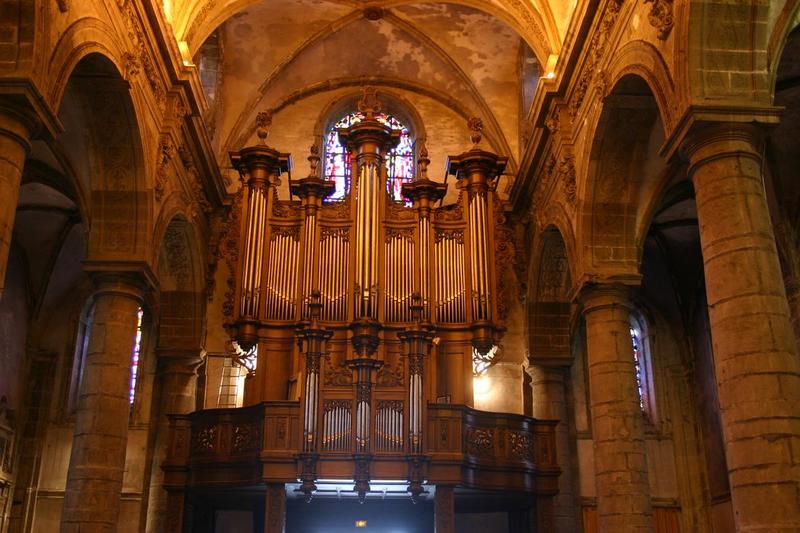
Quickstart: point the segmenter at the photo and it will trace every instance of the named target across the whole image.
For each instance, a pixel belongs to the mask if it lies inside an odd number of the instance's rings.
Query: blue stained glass
[[[641,345],[638,333],[635,329],[630,328],[630,332],[632,341],[633,355],[638,396],[639,398],[639,405],[642,412],[645,412],[644,401],[644,389],[642,371],[642,362]]]
[[[335,183],[335,192],[328,197],[328,201],[336,201],[344,199],[349,193],[351,180],[350,171],[350,155],[340,141],[337,129],[342,128],[347,128],[365,119],[364,115],[359,112],[354,112],[347,115],[333,125],[327,133],[325,149],[325,166],[324,175],[326,179]],[[387,172],[387,190],[394,201],[404,202],[402,195],[402,184],[413,180],[414,164],[414,157],[413,144],[408,128],[393,116],[380,113],[375,115],[376,120],[400,132],[400,140],[397,146],[386,155],[385,161]]]
[[[135,398],[139,367],[142,336],[142,331],[143,311],[140,307],[137,312],[137,324],[133,350],[131,360],[131,370],[129,382],[129,403],[133,405]]]

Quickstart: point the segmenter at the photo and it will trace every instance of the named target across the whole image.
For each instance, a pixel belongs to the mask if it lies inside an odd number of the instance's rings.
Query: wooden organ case
[[[472,409],[473,355],[490,353],[502,330],[498,321],[494,256],[495,184],[507,160],[481,148],[480,121],[471,119],[473,149],[448,159],[448,172],[456,177],[457,203],[436,208],[448,186],[427,178],[428,157],[421,146],[414,181],[402,185],[406,203],[394,201],[387,191],[384,158],[398,139],[398,133],[376,118],[380,104],[369,89],[358,106],[364,119],[337,133],[351,155],[350,190],[341,201],[324,201],[333,191],[332,183],[319,178],[319,151],[311,148],[311,176],[291,182],[291,194],[301,200],[278,200],[277,189],[282,175],[290,169],[291,157],[266,146],[268,116],[259,116],[259,143],[230,155],[244,182],[232,217],[239,225],[238,278],[232,300],[235,318],[229,332],[242,350],[258,358],[256,369],[246,381],[244,408],[214,409],[171,418],[171,448],[164,467],[172,514],[183,517],[191,491],[217,487],[295,485],[309,500],[322,480],[352,480],[353,491],[362,502],[369,493],[371,480],[406,481],[408,494],[415,502],[430,485],[526,493],[537,506],[539,529],[546,530],[559,472],[555,460],[554,423],[518,415],[483,412]]]

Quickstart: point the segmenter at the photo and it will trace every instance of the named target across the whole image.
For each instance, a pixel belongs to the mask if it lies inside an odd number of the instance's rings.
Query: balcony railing
[[[300,403],[287,402],[266,402],[245,408],[204,410],[185,415],[171,415],[170,451],[164,467],[166,489],[177,490],[193,487],[231,487],[280,482],[296,483],[302,470],[300,458],[302,433]],[[521,415],[483,412],[462,405],[428,404],[423,437],[424,478],[428,484],[458,485],[472,488],[543,493],[556,493],[558,470],[555,451],[555,422],[537,420]],[[408,469],[407,427],[401,403],[388,404],[373,410],[372,478],[406,480]],[[317,475],[321,478],[352,478],[355,471],[353,417],[347,406],[352,404],[343,400],[331,405],[330,416],[322,416],[323,434],[317,460]]]

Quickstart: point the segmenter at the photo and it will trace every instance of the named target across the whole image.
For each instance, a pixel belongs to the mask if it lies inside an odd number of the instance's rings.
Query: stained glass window
[[[132,405],[135,399],[136,388],[139,366],[142,335],[143,309],[139,307],[137,314],[137,325],[131,363],[131,369],[129,385],[129,403]]]
[[[413,142],[408,128],[401,122],[393,116],[381,113],[376,113],[375,117],[378,121],[400,132],[400,142],[386,156],[385,161],[387,172],[387,190],[394,200],[400,202],[404,201],[401,191],[402,184],[412,180],[414,169],[414,159]],[[361,112],[354,112],[347,115],[333,125],[329,130],[326,137],[325,152],[325,179],[332,181],[336,184],[334,193],[328,197],[329,201],[343,200],[350,190],[350,155],[339,140],[338,129],[350,127],[366,118]]]
[[[637,330],[633,328],[630,328],[630,333],[632,341],[633,355],[638,396],[639,400],[639,405],[642,412],[646,412],[644,400],[645,397],[643,371],[643,356],[640,336]]]

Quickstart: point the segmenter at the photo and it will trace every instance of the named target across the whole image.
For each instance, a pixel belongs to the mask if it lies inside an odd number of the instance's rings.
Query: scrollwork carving
[[[243,424],[241,425],[234,425],[232,429],[232,450],[235,452],[242,452],[256,450],[260,449],[260,431],[256,424]]]
[[[463,244],[464,240],[464,235],[463,230],[459,229],[452,230],[435,230],[435,242],[438,243],[444,240],[455,240],[458,244]]]
[[[382,387],[399,387],[403,385],[404,379],[404,375],[401,363],[399,362],[395,365],[385,364],[377,371],[377,384]]]
[[[525,461],[533,461],[534,455],[533,446],[534,448],[534,441],[532,436],[527,433],[511,432],[509,436],[510,444],[510,455],[514,458]]]
[[[658,38],[665,41],[674,27],[673,8],[673,0],[644,0],[645,4],[649,3],[653,4],[648,15],[648,20],[651,25],[658,30]]]
[[[192,451],[197,454],[210,453],[214,453],[216,446],[216,439],[218,431],[217,426],[206,426],[193,433],[192,437]]]
[[[300,238],[300,226],[285,226],[271,225],[271,235],[270,240],[273,240],[278,237],[290,238],[296,242],[299,242]]]
[[[473,455],[487,457],[492,455],[494,440],[494,436],[492,430],[483,428],[468,426],[465,435],[465,445],[467,453]]]

